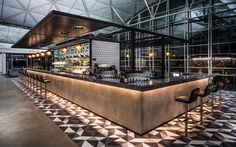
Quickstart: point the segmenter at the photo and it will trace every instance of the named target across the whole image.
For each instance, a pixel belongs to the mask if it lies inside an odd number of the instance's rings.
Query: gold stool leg
[[[40,82],[40,94],[42,97],[42,82]]]
[[[221,96],[222,93],[220,89],[219,94],[219,110],[221,110],[222,97]]]
[[[200,124],[203,124],[203,97],[200,97]]]
[[[47,93],[46,82],[45,85],[45,99],[47,99]]]
[[[211,99],[211,108],[212,106],[211,111],[213,115],[214,112],[214,102],[212,97]]]
[[[188,127],[188,104],[185,104],[185,137],[187,137]]]

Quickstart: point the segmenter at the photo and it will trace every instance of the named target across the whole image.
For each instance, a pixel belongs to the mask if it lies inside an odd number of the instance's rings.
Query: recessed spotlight
[[[72,27],[75,29],[86,29],[86,27],[82,25],[76,25]]]
[[[59,35],[67,35],[71,34],[71,32],[58,32]]]

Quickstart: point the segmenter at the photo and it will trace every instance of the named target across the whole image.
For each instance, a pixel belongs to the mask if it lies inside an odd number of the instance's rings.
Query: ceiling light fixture
[[[71,33],[72,32],[68,32],[64,31],[65,32],[58,32],[59,35],[70,35]]]
[[[37,52],[36,57],[40,57],[40,54],[38,53]]]
[[[81,51],[83,48],[81,44],[78,44],[75,48],[76,51]]]
[[[51,51],[47,51],[46,54],[47,56],[51,56],[52,54],[52,52]]]
[[[82,25],[77,25],[73,26],[73,29],[86,29],[86,27]]]
[[[45,53],[43,52],[41,52],[41,56],[44,57],[45,55]]]
[[[60,50],[64,53],[65,53],[69,50],[65,47]]]

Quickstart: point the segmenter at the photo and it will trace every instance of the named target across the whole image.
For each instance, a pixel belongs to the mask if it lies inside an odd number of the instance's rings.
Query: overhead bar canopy
[[[75,38],[76,36],[80,36],[88,34],[91,32],[97,31],[108,27],[115,27],[130,31],[148,33],[154,35],[158,37],[163,37],[171,39],[174,39],[182,41],[187,42],[187,40],[182,39],[171,36],[161,34],[144,30],[134,28],[109,22],[81,16],[62,12],[57,11],[53,11],[50,13],[35,26],[27,33],[17,42],[11,47],[14,48],[41,48],[52,44],[56,44],[62,42],[62,41]]]

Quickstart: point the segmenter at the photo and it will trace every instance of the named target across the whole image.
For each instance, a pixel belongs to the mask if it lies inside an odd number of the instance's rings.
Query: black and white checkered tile
[[[208,105],[204,104],[204,121],[201,126],[199,122],[199,107],[189,113],[192,119],[189,123],[190,128],[189,137],[184,137],[182,131],[184,127],[184,123],[180,120],[183,120],[183,116],[172,120],[161,126],[141,136],[95,114],[63,98],[51,93],[48,94],[48,98],[46,99],[42,97],[37,93],[28,88],[18,80],[13,80],[13,83],[23,91],[32,101],[39,108],[55,123],[75,142],[80,146],[88,147],[97,146],[127,146],[131,147],[138,146],[136,147],[163,146],[215,146],[229,146],[236,147],[236,92],[228,91],[223,91],[222,94],[223,101],[221,110],[217,110],[212,116],[210,112],[211,109]],[[212,97],[219,97],[218,93]]]

